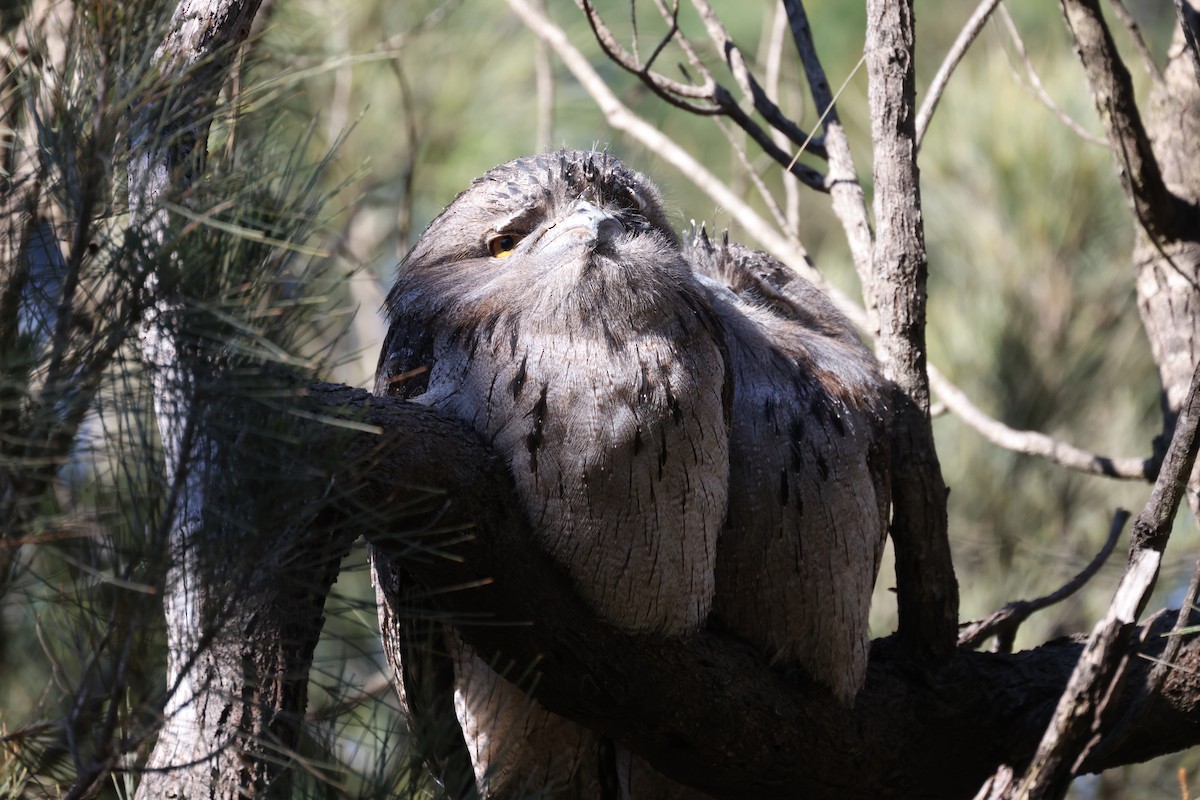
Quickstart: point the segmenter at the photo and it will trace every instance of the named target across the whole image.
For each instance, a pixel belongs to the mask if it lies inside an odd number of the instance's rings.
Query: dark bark
[[[1129,558],[1122,579],[1105,615],[1096,626],[1074,670],[1035,757],[1016,791],[1016,796],[1032,800],[1063,797],[1077,773],[1077,764],[1102,742],[1105,719],[1116,719],[1116,701],[1123,695],[1129,676],[1134,627],[1144,610],[1159,575],[1161,560],[1200,445],[1200,368],[1193,375],[1187,399],[1150,499],[1134,521]],[[1126,733],[1117,728],[1118,738]]]
[[[529,542],[525,522],[512,502],[507,474],[474,434],[429,409],[326,384],[310,389],[312,409],[330,418],[343,415],[386,431],[381,437],[363,433],[324,445],[319,425],[302,433],[314,452],[344,452],[352,459],[334,481],[340,508],[353,519],[368,513],[376,519],[389,508],[403,509],[393,529],[418,528],[433,514],[445,535],[423,535],[419,549],[407,537],[371,538],[432,590],[430,594],[475,649],[525,665],[537,663],[540,677],[535,694],[550,709],[603,731],[677,779],[721,796],[892,797],[969,797],[1000,763],[1021,770],[1032,756],[1083,647],[1081,640],[1058,640],[1017,655],[957,651],[937,667],[922,666],[895,638],[875,642],[867,685],[849,713],[818,685],[799,684],[773,670],[748,648],[707,631],[684,640],[628,635],[596,622],[575,594],[561,569]],[[1137,701],[1152,665],[1138,657],[1131,660],[1128,690],[1113,706],[1123,712],[1132,700],[1148,704],[1135,732],[1124,745],[1083,766],[1090,771],[1180,749],[1200,742],[1200,717],[1192,679],[1178,671],[1161,696]],[[1159,615],[1141,635],[1148,656],[1161,651],[1174,614]],[[1200,643],[1189,636],[1178,661],[1185,669],[1200,664]],[[462,542],[461,525],[474,520],[474,536]],[[446,493],[432,496],[412,487],[443,486]]]
[[[1172,44],[1166,69],[1154,80],[1143,119],[1128,75],[1097,4],[1091,0],[1062,0],[1063,10],[1115,160],[1118,174],[1133,213],[1135,238],[1132,260],[1136,275],[1138,307],[1162,384],[1163,434],[1160,440],[1160,453],[1173,433],[1196,365],[1200,360],[1200,164],[1194,156],[1200,143],[1200,84],[1196,81],[1194,47],[1188,44],[1189,22],[1195,19],[1195,0],[1179,4],[1181,24]],[[1200,519],[1200,472],[1193,470],[1189,484],[1188,501],[1193,518]],[[1192,579],[1182,606],[1192,609],[1200,596],[1200,566]],[[1152,692],[1169,680],[1169,668],[1158,667],[1148,690]],[[1175,658],[1179,643],[1173,639],[1166,650],[1167,661]],[[1180,617],[1177,629],[1192,624],[1191,614]]]

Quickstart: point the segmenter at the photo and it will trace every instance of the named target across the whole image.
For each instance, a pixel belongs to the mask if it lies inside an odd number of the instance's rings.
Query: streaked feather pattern
[[[406,258],[386,304],[390,327],[378,368],[376,390],[442,409],[472,425],[506,461],[538,542],[561,563],[598,616],[623,629],[683,636],[703,625],[711,610],[722,629],[748,640],[780,664],[802,668],[850,703],[865,674],[868,606],[888,519],[887,458],[881,383],[873,360],[850,326],[821,293],[766,256],[695,233],[685,247],[671,230],[654,185],[604,153],[561,152],[509,161],[476,180],[433,221]],[[430,660],[413,649],[396,609],[410,597],[404,575],[378,557],[374,563],[385,645],[409,709],[449,707],[431,693],[452,683],[462,736],[439,737],[431,761],[453,764],[453,749],[465,742],[484,792],[517,796],[528,789],[569,798],[605,795],[600,742],[594,734],[541,708],[447,629],[443,658]],[[624,792],[635,796],[688,797],[628,754],[618,756]]]

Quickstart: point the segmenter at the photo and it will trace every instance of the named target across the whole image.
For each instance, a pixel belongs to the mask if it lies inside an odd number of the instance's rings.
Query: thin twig
[[[781,3],[776,9],[763,60],[766,64],[765,83],[767,92],[772,96],[779,97],[784,35],[789,27],[785,8]],[[800,220],[800,195],[799,188],[794,181],[784,180],[786,230],[791,235],[798,235]],[[776,144],[782,147],[788,146],[788,140],[781,132],[773,131],[771,135]]]
[[[1148,481],[1154,478],[1157,471],[1154,459],[1114,458],[1091,453],[1039,432],[1016,430],[989,416],[971,402],[966,395],[943,376],[935,366],[929,365],[928,369],[932,387],[939,397],[953,413],[990,442],[1007,450],[1041,458],[1049,462],[1080,472],[1124,480]]]
[[[1108,0],[1118,18],[1125,27],[1140,57],[1147,72],[1155,82],[1161,83],[1163,75],[1145,41],[1139,25],[1122,0]]]
[[[536,150],[540,152],[548,151],[553,145],[554,99],[555,87],[549,48],[543,40],[538,39],[535,45],[534,60],[537,94]],[[536,0],[539,12],[545,13],[545,0]]]
[[[1089,132],[1062,109],[1053,99],[1045,88],[1029,57],[1020,33],[1006,7],[1001,4],[1000,14],[1013,45],[1022,62],[1026,82],[1022,82],[1046,108],[1052,112],[1064,125],[1086,142],[1108,148],[1108,140]],[[1021,73],[1014,63],[1013,71],[1020,81]]]
[[[1033,614],[1050,607],[1071,596],[1095,576],[1111,554],[1129,516],[1126,511],[1115,515],[1104,545],[1087,566],[1063,586],[1050,594],[1031,601],[1015,601],[979,620],[966,624],[959,636],[959,647],[976,648],[994,634],[997,640],[992,652],[1011,653],[1018,627]]]
[[[619,100],[584,56],[568,40],[564,32],[544,15],[539,14],[524,0],[508,0],[509,5],[535,35],[544,38],[596,103],[611,126],[630,135],[668,162],[729,213],[736,222],[769,253],[826,291],[842,307],[854,308],[855,304],[843,293],[831,287],[811,265],[807,254],[801,245],[789,241],[739,197],[735,192],[689,153],[651,124],[635,114]]]
[[[764,204],[773,218],[778,229],[784,232],[789,238],[795,240],[798,244],[798,239],[788,227],[788,222],[778,203],[761,178],[751,162],[742,143],[738,141],[734,131],[725,123],[718,118],[714,120],[726,139],[748,178],[754,186]]]
[[[831,90],[826,74],[816,49],[811,27],[802,0],[785,0],[784,4],[795,46],[803,64],[815,107],[820,110],[829,166],[828,177],[832,208],[843,227],[860,282],[868,315],[868,328],[874,336],[879,332],[875,318],[875,288],[873,284],[872,257],[874,242],[867,205],[846,132],[836,109],[836,97]]]
[[[1200,83],[1200,34],[1200,14],[1192,4],[1183,0],[1175,0],[1175,6],[1179,23],[1184,36],[1186,46],[1198,83]]]
[[[614,63],[638,77],[661,98],[679,107],[701,114],[718,113],[712,105],[699,105],[685,101],[696,100],[712,102],[713,88],[711,77],[706,74],[706,82],[700,85],[681,83],[651,70],[623,47],[588,0],[577,0],[587,19],[595,37],[607,57]]]
[[[658,43],[645,63],[647,69],[651,67],[663,51],[676,36],[679,30],[678,21],[679,7],[679,0],[673,0],[672,7],[668,10],[661,0],[657,4],[664,19],[668,24],[668,30],[660,39]],[[634,12],[634,0],[631,0],[631,18],[636,19]],[[634,34],[634,44],[636,49],[636,23],[635,21]],[[681,41],[687,42],[685,37],[680,36]]]
[[[933,114],[955,69],[979,34],[1000,0],[982,0],[973,13],[948,52],[937,72],[927,92],[926,97],[917,115],[916,130],[916,144],[919,149]]]
[[[804,131],[787,117],[764,91],[747,65],[741,51],[706,0],[691,0],[704,23],[710,39],[723,56],[730,71],[746,99],[750,100],[755,110],[775,129],[783,133],[797,145],[809,144],[810,148],[813,137]]]
[[[828,191],[825,177],[818,171],[805,165],[796,164],[789,153],[775,144],[768,133],[750,114],[743,110],[729,91],[714,79],[702,60],[672,22],[668,33],[684,50],[692,66],[704,79],[700,84],[685,84],[669,79],[640,62],[619,43],[589,0],[576,0],[584,12],[599,44],[611,61],[637,77],[660,98],[674,106],[695,114],[705,116],[725,115],[746,132],[771,158],[784,167],[806,185],[819,191]],[[748,80],[747,87],[754,99],[754,110],[764,117],[771,125],[797,144],[808,143],[808,150],[819,157],[825,157],[824,146],[785,117],[746,71],[737,78]],[[726,33],[723,41],[733,46]],[[740,63],[740,51],[734,63]]]

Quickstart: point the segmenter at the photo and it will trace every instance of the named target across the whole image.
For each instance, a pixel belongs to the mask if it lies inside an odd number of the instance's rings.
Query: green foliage
[[[138,770],[153,744],[167,687],[162,595],[171,558],[168,539],[177,489],[164,479],[148,374],[140,352],[139,329],[148,307],[147,276],[156,271],[186,303],[173,322],[180,348],[206,353],[224,377],[210,389],[233,390],[253,403],[270,404],[284,374],[305,378],[327,374],[338,357],[337,344],[352,315],[346,304],[348,269],[326,255],[331,237],[319,210],[341,186],[312,137],[274,121],[269,102],[246,110],[239,102],[267,94],[249,82],[214,109],[217,131],[196,187],[184,197],[165,199],[175,215],[166,255],[144,250],[138,235],[130,235],[124,161],[131,147],[127,121],[157,95],[179,87],[155,83],[152,57],[166,18],[142,10],[136,20],[123,18],[131,6],[94,4],[13,33],[31,43],[4,52],[2,123],[12,136],[4,142],[4,245],[0,252],[0,412],[0,552],[16,559],[0,562],[0,794],[6,797],[53,797],[91,785],[89,796],[131,797]],[[373,702],[368,717],[340,699],[358,690],[346,672],[323,685],[334,713],[314,717],[307,729],[314,782],[303,791],[310,796],[392,796],[407,778],[395,702]],[[247,448],[287,431],[245,431],[236,422],[220,435]],[[373,602],[343,603],[342,614],[373,615]],[[347,747],[368,740],[350,768]],[[382,668],[376,643],[368,674]],[[255,479],[269,484],[272,472],[260,470]],[[181,270],[162,270],[164,259]]]

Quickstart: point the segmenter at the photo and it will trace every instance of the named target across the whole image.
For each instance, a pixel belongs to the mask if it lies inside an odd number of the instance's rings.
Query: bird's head
[[[451,271],[468,284],[497,280],[505,284],[546,281],[561,270],[568,270],[564,284],[578,280],[595,267],[625,267],[679,263],[679,242],[666,220],[659,193],[652,183],[605,152],[562,151],[517,159],[494,168],[472,183],[430,224],[405,260],[400,270]]]

